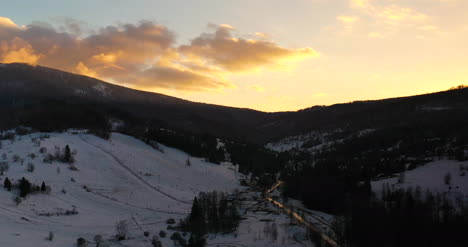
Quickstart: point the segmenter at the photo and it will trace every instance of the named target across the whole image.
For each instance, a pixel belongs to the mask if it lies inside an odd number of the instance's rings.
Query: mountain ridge
[[[328,106],[315,106],[296,111],[267,113],[246,108],[240,108],[195,102],[161,94],[132,89],[89,77],[70,73],[45,67],[15,63],[13,64],[0,64],[0,114],[12,115],[8,125],[3,123],[2,129],[20,124],[29,125],[36,123],[40,117],[42,122],[49,121],[38,116],[50,108],[58,112],[48,114],[49,119],[58,116],[68,116],[70,120],[65,127],[86,127],[71,120],[69,109],[87,114],[96,115],[93,119],[89,120],[91,124],[101,117],[116,119],[123,119],[131,123],[146,123],[147,125],[178,129],[199,134],[209,133],[216,136],[263,144],[267,142],[312,131],[326,131],[332,129],[350,129],[354,130],[401,124],[417,115],[430,119],[437,114],[463,112],[463,106],[468,104],[468,89],[452,90],[435,93],[378,100],[356,101],[349,103],[341,103]]]

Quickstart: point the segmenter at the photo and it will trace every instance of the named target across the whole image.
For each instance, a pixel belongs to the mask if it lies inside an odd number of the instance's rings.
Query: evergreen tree
[[[182,237],[179,232],[175,232],[171,235],[170,239],[174,241],[174,245],[177,245],[178,243],[182,238]]]
[[[68,163],[72,162],[71,161],[71,151],[69,145],[66,145],[64,155],[64,161]]]
[[[204,232],[205,228],[204,216],[202,210],[201,206],[199,204],[197,197],[195,197],[192,206],[191,212],[189,218],[189,224],[192,229],[189,229],[193,232]]]
[[[31,192],[31,184],[28,180],[23,177],[20,181],[19,186],[20,192],[20,196],[23,197],[27,197],[25,196]]]
[[[43,180],[40,190],[43,192],[47,191],[46,190],[45,182]]]
[[[8,177],[7,177],[4,182],[4,188],[8,190],[9,191],[11,191],[12,185],[12,184]]]
[[[190,239],[189,237],[188,245],[186,246],[191,247],[204,247],[206,245],[206,241],[203,235],[192,233]]]

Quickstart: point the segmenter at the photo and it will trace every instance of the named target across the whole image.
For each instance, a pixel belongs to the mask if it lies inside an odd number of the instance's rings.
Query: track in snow
[[[100,150],[108,155],[113,159],[123,168],[132,175],[138,180],[153,190],[175,201],[185,204],[191,204],[191,202],[189,201],[185,201],[177,198],[169,194],[154,186],[148,182],[123,163],[121,160],[109,151],[105,149],[98,145],[91,143],[85,139],[81,134],[80,137],[81,141],[82,140],[89,145],[90,145]]]

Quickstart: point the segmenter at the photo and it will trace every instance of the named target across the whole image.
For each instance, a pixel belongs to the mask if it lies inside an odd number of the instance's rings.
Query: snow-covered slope
[[[127,220],[132,240],[124,241],[129,246],[150,246],[149,240],[142,237],[144,231],[156,233],[167,228],[166,220],[170,218],[179,219],[185,218],[191,207],[191,200],[201,191],[231,191],[239,187],[237,170],[228,164],[218,165],[208,163],[198,158],[190,157],[181,151],[163,146],[164,153],[156,150],[137,139],[114,132],[109,141],[78,131],[71,131],[67,133],[49,133],[50,137],[40,138],[40,133],[18,137],[12,141],[3,139],[0,153],[7,158],[0,157],[0,162],[7,162],[10,169],[0,176],[2,184],[6,177],[15,181],[24,177],[33,183],[40,185],[43,181],[53,189],[50,194],[31,194],[18,205],[13,201],[19,192],[0,189],[0,246],[73,246],[77,238],[83,237],[91,241],[96,234],[100,234],[107,240],[115,234],[115,223],[120,220]],[[74,166],[79,169],[75,171],[70,169],[68,164],[57,162],[51,164],[42,162],[45,154],[39,152],[40,147],[46,148],[48,153],[53,153],[67,145],[76,153]],[[47,214],[59,214],[74,208],[79,212],[75,215],[43,216]],[[172,246],[172,242],[167,237],[162,239],[164,246]],[[55,236],[53,242],[44,239],[52,231]],[[27,171],[28,163],[32,163],[35,168],[33,172]],[[187,166],[187,158],[192,165]]]
[[[394,177],[372,182],[372,189],[380,195],[384,184],[388,184],[389,187],[396,189],[402,188],[406,189],[412,186],[414,190],[417,186],[421,187],[422,192],[428,190],[433,193],[446,193],[450,195],[453,195],[461,193],[468,199],[468,162],[463,162],[447,160],[441,160],[437,161],[434,161],[410,171],[406,171],[402,180],[399,175]],[[450,182],[446,183],[445,178],[450,173]]]

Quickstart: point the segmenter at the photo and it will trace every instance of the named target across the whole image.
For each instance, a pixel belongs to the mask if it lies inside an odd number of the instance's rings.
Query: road
[[[327,246],[338,247],[340,246],[334,240],[324,233],[317,227],[313,224],[309,222],[297,213],[292,209],[285,205],[277,201],[272,198],[267,196],[269,194],[275,190],[280,186],[281,186],[283,182],[282,181],[278,181],[272,188],[266,191],[266,200],[282,209],[287,214],[292,216],[295,220],[308,229],[312,232],[318,235]]]

